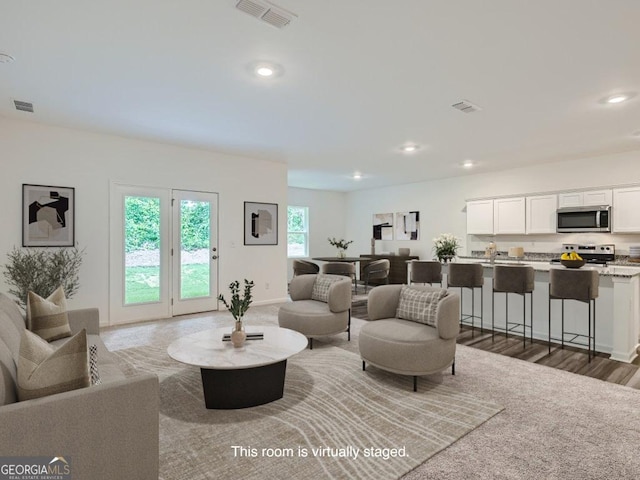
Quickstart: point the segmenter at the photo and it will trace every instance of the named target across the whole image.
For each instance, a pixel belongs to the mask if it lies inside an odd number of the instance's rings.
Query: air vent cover
[[[236,6],[236,8],[277,28],[283,28],[289,24],[297,16],[290,12],[265,1],[253,0],[239,0]]]
[[[453,107],[465,113],[471,113],[482,110],[481,107],[478,106],[472,103],[467,100],[463,100],[459,102],[452,105],[452,107]]]
[[[33,104],[29,102],[14,100],[14,104],[16,109],[20,111],[22,111],[32,113],[34,112]]]

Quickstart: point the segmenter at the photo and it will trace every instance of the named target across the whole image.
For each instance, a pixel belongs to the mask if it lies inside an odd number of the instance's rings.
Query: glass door
[[[110,324],[116,324],[193,313],[217,309],[217,194],[113,184],[111,188],[110,213]]]
[[[172,233],[173,237],[172,248],[173,281],[172,296],[172,314],[177,315],[213,310],[217,309],[217,201],[217,194],[200,192],[174,190],[172,201]]]

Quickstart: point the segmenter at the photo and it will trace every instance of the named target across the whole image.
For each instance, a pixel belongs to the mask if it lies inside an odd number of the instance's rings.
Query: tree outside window
[[[308,207],[292,206],[288,206],[288,232],[287,236],[288,252],[288,257],[308,257]]]

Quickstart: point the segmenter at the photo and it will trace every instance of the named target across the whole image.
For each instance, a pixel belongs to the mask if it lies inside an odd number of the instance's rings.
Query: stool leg
[[[596,345],[596,301],[597,300],[593,299],[593,355],[595,358],[596,349],[595,351]]]
[[[549,294],[548,299],[548,354],[552,353],[551,352],[551,298]]]
[[[492,290],[492,342],[494,342],[495,330],[495,290]]]
[[[591,358],[591,300],[589,300],[588,305],[588,361],[590,364]]]
[[[530,294],[530,337],[531,343],[533,346],[533,304],[532,291]]]
[[[362,362],[362,370],[365,371],[366,371],[366,364],[364,360]]]
[[[413,391],[416,392],[417,390],[417,376],[413,376]]]
[[[463,324],[462,319],[464,315],[464,309],[463,305],[464,305],[463,301],[464,297],[464,290],[462,286],[460,289],[460,300],[461,304],[460,313],[460,322],[461,326]]]
[[[474,338],[475,328],[475,290],[472,288],[470,288],[471,295],[472,299],[472,312],[471,316],[472,320],[472,338]]]
[[[508,338],[508,292],[505,292],[505,338]]]
[[[481,329],[481,333],[483,333],[483,286],[481,286],[480,289],[481,293],[480,302],[480,313]]]
[[[561,307],[562,311],[561,322],[561,348],[564,349],[564,303],[564,299],[561,299]]]
[[[523,294],[523,349],[527,348],[526,347],[526,294],[527,293]]]

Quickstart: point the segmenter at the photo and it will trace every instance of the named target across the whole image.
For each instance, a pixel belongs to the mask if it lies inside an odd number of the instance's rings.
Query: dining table
[[[362,261],[368,261],[373,259],[369,257],[352,257],[344,256],[346,257],[330,256],[332,257],[326,256],[321,257],[312,257],[312,260],[328,262],[333,262],[356,263]],[[355,292],[357,295],[357,279],[354,279],[355,287]]]

